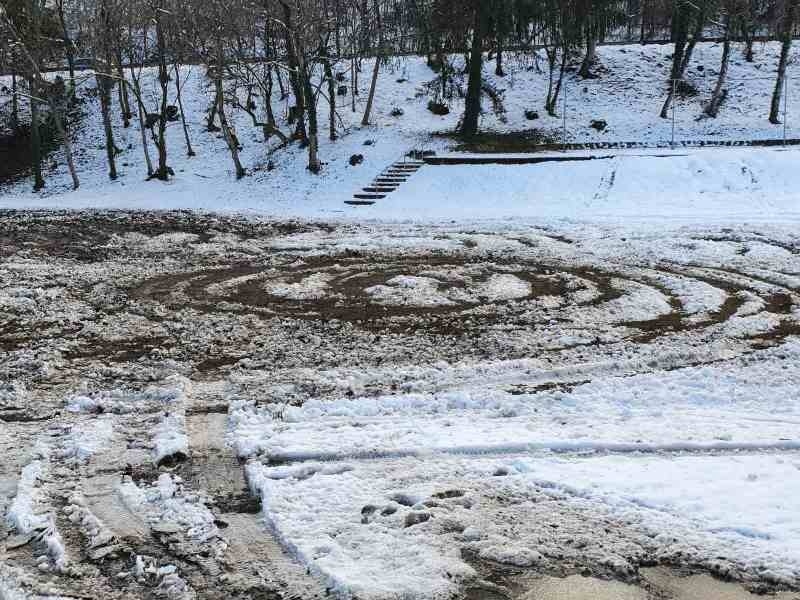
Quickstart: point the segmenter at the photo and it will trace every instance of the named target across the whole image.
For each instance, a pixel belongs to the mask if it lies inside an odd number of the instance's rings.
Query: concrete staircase
[[[378,200],[386,198],[387,195],[395,190],[412,175],[422,167],[425,163],[418,160],[405,159],[394,163],[386,169],[377,177],[373,181],[370,185],[366,187],[360,192],[354,194],[353,199],[344,202],[349,205],[372,205]]]

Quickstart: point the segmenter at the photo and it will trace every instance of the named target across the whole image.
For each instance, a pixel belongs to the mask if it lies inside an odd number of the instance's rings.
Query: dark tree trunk
[[[56,6],[63,37],[63,42],[65,45],[65,53],[68,65],[69,79],[72,89],[75,90],[75,66],[74,62],[75,50],[75,46],[69,34],[64,11],[64,6],[63,2],[57,2]]]
[[[496,56],[495,57],[495,75],[499,77],[504,77],[505,73],[503,67],[503,50],[502,45],[500,40],[498,40]]]
[[[225,111],[225,105],[222,79],[225,65],[221,39],[217,38],[217,61],[215,79],[217,109],[224,138],[228,146],[235,168],[236,178],[240,179],[244,177],[246,173],[240,161],[239,154],[238,140],[235,136],[228,123]]]
[[[73,184],[73,190],[79,189],[80,183],[74,161],[71,141],[67,132],[65,122],[62,118],[60,107],[51,104],[51,111],[55,127],[64,144],[65,156]]]
[[[34,174],[34,191],[38,191],[44,188],[45,184],[42,173],[41,162],[41,138],[39,126],[39,113],[38,102],[33,98],[38,96],[38,92],[35,80],[32,78],[28,80],[30,96],[31,128],[31,142],[32,158]]]
[[[673,18],[672,33],[674,40],[674,50],[671,69],[668,94],[660,113],[661,118],[668,118],[670,108],[674,99],[673,97],[677,81],[681,79],[686,62],[685,59],[688,33],[687,28],[687,18],[682,9],[676,8]]]
[[[123,120],[123,124],[125,128],[129,128],[132,115],[128,93],[128,89],[125,83],[125,78],[122,53],[120,49],[116,49],[116,65],[117,75],[119,79],[119,99]]]
[[[156,178],[163,181],[168,181],[170,174],[170,169],[167,163],[167,150],[165,134],[167,125],[167,109],[169,76],[166,58],[166,42],[161,21],[161,11],[157,8],[155,22],[157,47],[158,55],[159,83],[161,90],[161,95],[160,108],[158,122],[158,130],[156,142],[158,153],[158,166],[155,173]]]
[[[293,17],[291,9],[287,3],[282,0],[281,3],[283,8],[284,20],[285,39],[287,55],[287,60],[290,71],[290,82],[295,98],[296,104],[294,116],[298,119],[294,137],[302,142],[307,142],[307,134],[305,124],[305,115],[306,103],[304,98],[305,88],[300,75],[301,68],[299,52],[296,46],[295,35],[293,27]]]
[[[751,35],[746,41],[745,46],[744,59],[745,57],[746,62],[754,62],[754,56],[753,45],[754,41]]]
[[[217,112],[218,102],[215,95],[213,101],[210,106],[208,110],[208,115],[206,119],[206,127],[207,131],[211,132],[215,131],[215,123]]]
[[[153,167],[149,152],[145,121],[146,113],[142,100],[138,76],[136,75],[134,66],[131,64],[129,68],[131,75],[131,80],[135,98],[137,104],[140,133],[142,141],[142,147],[147,169],[148,178],[153,177]]]
[[[553,47],[545,47],[545,51],[547,55],[548,65],[548,87],[545,105],[545,110],[552,115],[551,108],[551,103],[553,88],[553,77],[555,69],[557,56],[557,49],[554,45]]]
[[[705,3],[700,3],[696,16],[695,27],[687,46],[681,63],[680,76],[682,78],[686,71],[690,63],[695,48],[697,43],[702,38],[702,31],[705,24],[706,12]]]
[[[569,53],[567,48],[565,45],[562,49],[562,58],[559,70],[559,76],[554,87],[549,107],[547,108],[548,112],[551,116],[556,116],[556,109],[559,95],[563,84],[563,80],[566,69]]]
[[[336,114],[336,89],[330,58],[326,48],[322,53],[324,68],[324,74],[327,82],[329,101],[329,139],[334,142],[337,138],[335,122]]]
[[[265,104],[265,109],[268,127],[263,128],[265,141],[268,140],[272,133],[277,127],[271,101],[273,88],[272,64],[267,67],[267,75],[266,80],[267,82]]]
[[[465,111],[460,133],[467,137],[475,136],[478,131],[478,124],[481,108],[482,64],[482,49],[485,19],[479,1],[474,6],[473,32],[470,53],[469,77],[467,93],[465,103]]]
[[[374,0],[374,9],[376,17],[378,29],[378,48],[375,57],[375,62],[365,112],[361,123],[363,127],[368,125],[374,100],[383,49],[383,41],[381,21],[380,10],[378,0]]]
[[[318,127],[316,105],[309,75],[307,68],[304,64],[302,68],[303,75],[302,75],[304,91],[308,100],[308,154],[309,158],[308,167],[309,171],[315,174],[319,173],[321,169],[321,165],[318,155]]]
[[[16,134],[19,130],[19,112],[17,75],[15,70],[11,72],[12,83],[12,99],[11,97],[12,104],[11,123],[12,131]]]
[[[725,36],[720,68],[715,87],[710,101],[704,112],[710,117],[715,118],[718,114],[720,106],[726,94],[724,88],[727,76],[730,57],[731,44],[730,39],[730,26],[731,16],[727,15],[725,25]]]
[[[772,97],[769,118],[770,123],[776,124],[780,123],[780,107],[789,55],[792,44],[792,36],[797,0],[785,0],[784,8],[785,12],[782,25],[781,35],[782,43],[776,82]]]
[[[180,79],[180,66],[176,60],[173,65],[174,68],[176,89],[178,106],[181,118],[183,131],[187,150],[187,156],[192,157],[196,155],[192,147],[184,111],[182,100],[182,87]]]
[[[109,179],[116,180],[118,176],[115,162],[116,154],[116,148],[113,133],[111,117],[111,89],[113,85],[113,80],[107,75],[97,73],[96,77],[98,85],[105,139],[106,151],[109,170]],[[110,69],[112,65],[108,64],[105,66]]]
[[[584,79],[592,77],[591,68],[596,62],[596,48],[597,42],[595,38],[591,33],[587,33],[586,38],[586,52],[579,71],[579,76]]]

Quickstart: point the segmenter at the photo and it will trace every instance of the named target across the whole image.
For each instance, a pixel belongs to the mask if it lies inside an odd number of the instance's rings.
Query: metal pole
[[[566,79],[563,83],[563,116],[562,114],[563,122],[562,147],[563,152],[566,152],[567,148],[567,101],[568,87]]]
[[[787,142],[787,127],[788,105],[788,80],[789,78],[788,75],[784,77],[784,94],[783,127],[783,145],[786,146]]]
[[[676,101],[677,83],[677,79],[673,79],[672,84],[672,115],[671,148],[674,149],[675,143],[675,137]]]

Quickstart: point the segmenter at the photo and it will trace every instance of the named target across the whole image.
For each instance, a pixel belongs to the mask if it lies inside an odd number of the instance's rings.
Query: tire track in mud
[[[70,461],[53,459],[57,473],[44,484],[72,562],[86,570],[74,579],[58,582],[65,597],[162,598],[161,576],[144,575],[139,583],[133,574],[136,556],[150,556],[158,567],[173,565],[197,598],[315,598],[326,593],[285,551],[260,521],[260,499],[250,494],[241,463],[225,444],[228,401],[237,395],[266,403],[287,398],[287,381],[296,384],[293,400],[455,390],[476,384],[513,394],[535,394],[556,390],[568,393],[575,386],[601,377],[630,375],[727,361],[800,334],[798,289],[790,263],[771,269],[743,254],[727,265],[711,259],[690,264],[630,258],[606,261],[581,250],[585,245],[574,231],[569,238],[545,226],[534,233],[544,238],[545,258],[537,258],[542,247],[503,233],[504,247],[495,253],[467,243],[452,252],[377,251],[309,257],[297,246],[257,253],[202,255],[185,246],[158,250],[157,264],[139,264],[114,290],[113,303],[80,323],[63,323],[49,314],[28,316],[8,310],[0,315],[0,352],[37,350],[67,336],[71,343],[53,363],[64,386],[99,367],[111,371],[115,385],[147,386],[163,364],[145,361],[153,348],[181,347],[176,366],[210,379],[206,370],[217,376],[251,351],[240,340],[226,337],[233,323],[244,323],[246,337],[258,337],[273,327],[286,327],[290,335],[266,339],[271,343],[298,343],[307,335],[334,335],[315,325],[337,318],[353,330],[376,340],[370,351],[353,358],[348,345],[339,348],[347,360],[309,369],[322,352],[309,349],[300,365],[283,363],[238,367],[266,380],[262,388],[231,376],[233,391],[198,389],[183,408],[189,451],[156,467],[140,442],[151,440],[153,427],[164,417],[162,409],[114,415],[121,435],[102,460],[97,457],[73,473]],[[163,474],[180,478],[180,495],[193,496],[212,515],[227,550],[215,557],[212,543],[194,541],[163,522],[155,527],[125,505],[118,490],[123,480],[144,491]],[[72,244],[56,241],[59,230],[44,240],[35,230],[29,241],[71,273],[80,264],[115,258],[109,274],[127,259],[153,261],[141,247],[100,248],[109,237],[82,236]],[[396,277],[427,277],[436,281],[435,291],[451,303],[422,305],[395,299],[381,303],[365,290],[382,286],[396,289]],[[409,366],[407,357],[371,364],[370,359],[392,345],[414,350],[426,335],[439,344],[457,346],[458,354],[444,366],[426,357]],[[34,427],[42,431],[50,421],[70,422],[71,416],[11,402],[0,409],[0,424],[15,432]],[[115,533],[113,541],[93,547],[83,528],[62,511],[79,485],[90,510]],[[475,351],[488,331],[502,338],[514,335],[539,342],[551,327],[574,340],[555,339],[507,356]],[[493,277],[509,275],[529,286],[529,292],[508,298],[481,296]],[[127,311],[168,332],[150,335],[100,323]],[[175,333],[202,324],[222,331],[212,353]],[[749,305],[752,317],[775,323],[769,330],[737,335],[734,327]],[[725,292],[725,299],[700,309],[689,309],[700,283]],[[32,546],[19,546],[7,556],[33,573],[38,571]],[[717,242],[770,244],[758,235],[724,238]],[[211,242],[212,235],[200,226],[191,230],[201,245]],[[772,240],[782,253],[799,254],[795,244]],[[340,387],[349,378],[364,382],[360,391]],[[71,298],[86,299],[86,289],[66,289]],[[153,228],[154,236],[176,230],[167,224]],[[14,474],[0,468],[4,487]],[[265,329],[245,329],[255,320],[265,323]],[[631,305],[642,318],[625,315]],[[658,311],[643,299],[658,299]],[[126,371],[137,363],[145,363],[140,371]],[[309,253],[329,249],[311,244]],[[43,281],[31,275],[31,288]],[[386,332],[388,343],[376,342]]]
[[[232,598],[294,600],[326,597],[325,590],[286,554],[261,521],[259,499],[251,495],[244,477],[244,467],[225,444],[227,414],[221,411],[214,385],[198,387],[185,402],[194,408],[188,418],[189,452],[155,465],[147,448],[131,452],[130,442],[154,437],[152,430],[159,412],[147,405],[132,413],[116,399],[101,398],[96,409],[83,412],[57,430],[39,430],[39,439],[52,438],[46,473],[41,480],[36,509],[40,514],[52,513],[67,565],[50,591],[66,598],[93,598],[98,592],[112,599],[168,598],[176,600]],[[111,444],[84,460],[58,450],[62,438],[82,429],[115,412]],[[30,572],[41,570],[39,556],[49,550],[34,537],[5,540],[0,537],[0,550],[8,560]],[[209,537],[196,537],[181,519],[180,506],[195,512],[211,511],[213,524]],[[175,489],[173,506],[163,490]]]
[[[759,282],[776,286],[775,282],[734,271],[730,274],[713,267],[667,263],[645,267],[567,265],[560,261],[535,262],[517,257],[503,261],[466,259],[458,255],[417,256],[379,257],[367,264],[360,257],[344,256],[313,258],[284,270],[256,265],[238,265],[215,270],[167,275],[145,281],[131,292],[138,298],[169,305],[192,306],[211,313],[263,311],[264,316],[287,316],[304,321],[347,320],[366,331],[411,333],[421,331],[427,334],[455,336],[502,327],[533,333],[545,322],[554,320],[579,332],[597,331],[598,321],[587,320],[585,310],[604,310],[630,292],[619,284],[645,286],[665,299],[670,310],[643,320],[608,319],[609,326],[616,334],[608,339],[595,338],[582,342],[539,349],[541,356],[560,354],[585,347],[602,349],[623,346],[651,353],[650,368],[672,369],[718,361],[719,356],[687,353],[675,364],[675,353],[664,361],[657,358],[659,343],[701,344],[723,337],[725,326],[746,303],[745,291],[764,302],[757,314],[786,314],[783,324],[772,332],[750,336],[754,349],[779,342],[798,329],[790,315],[798,300],[790,292],[766,291]],[[371,286],[382,285],[398,275],[434,274],[437,270],[471,270],[475,281],[482,284],[495,274],[510,274],[530,284],[531,292],[524,298],[488,302],[478,299],[479,304],[455,303],[445,306],[377,305],[363,291]],[[725,293],[725,298],[718,307],[692,315],[664,277],[694,284],[705,284]],[[326,293],[300,299],[279,298],[268,294],[265,287],[277,280],[289,286],[320,274],[330,274]],[[231,365],[239,358],[223,355],[200,362],[202,369]],[[562,299],[558,307],[544,309],[536,303],[546,296]],[[586,379],[582,374],[575,374],[574,382]],[[479,313],[476,325],[471,324],[471,317]],[[462,288],[475,282],[461,280]],[[749,351],[744,343],[741,352]]]

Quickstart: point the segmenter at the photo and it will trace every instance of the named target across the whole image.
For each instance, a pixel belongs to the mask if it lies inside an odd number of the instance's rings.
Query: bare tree
[[[792,38],[795,21],[800,0],[782,0],[780,3],[781,17],[778,31],[781,41],[781,50],[777,72],[776,82],[771,101],[769,117],[770,123],[776,124],[780,123],[780,107],[783,90],[785,83],[786,69],[788,64],[790,51],[792,44]]]

